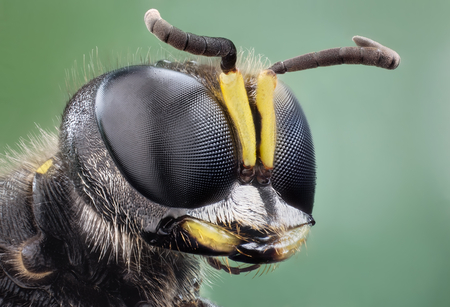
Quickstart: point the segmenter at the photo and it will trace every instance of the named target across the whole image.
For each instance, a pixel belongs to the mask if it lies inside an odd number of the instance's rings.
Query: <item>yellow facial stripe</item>
[[[220,83],[221,89],[226,106],[238,133],[239,139],[241,144],[244,166],[249,167],[253,167],[256,162],[256,144],[255,129],[252,115],[247,95],[244,84],[243,78],[240,72],[236,71],[237,72],[231,72],[227,74],[221,73],[220,78]]]
[[[265,167],[269,169],[273,168],[273,164],[276,142],[276,123],[273,98],[274,96],[274,91],[277,84],[277,78],[275,73],[271,70],[264,70],[259,75],[257,80],[256,99],[256,104],[261,117],[261,131],[260,154],[260,158]]]
[[[189,219],[182,222],[181,226],[186,232],[199,244],[213,250],[217,252],[230,253],[236,250],[236,246],[242,242],[238,237],[227,231],[218,226],[205,222],[199,220]]]
[[[45,174],[53,164],[53,160],[51,159],[48,160],[39,167],[36,171],[37,173],[41,174]]]

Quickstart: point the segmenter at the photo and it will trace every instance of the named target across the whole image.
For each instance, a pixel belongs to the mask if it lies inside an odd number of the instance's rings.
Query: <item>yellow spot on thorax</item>
[[[51,159],[48,160],[39,167],[36,171],[37,173],[41,174],[45,174],[53,164],[53,160]]]

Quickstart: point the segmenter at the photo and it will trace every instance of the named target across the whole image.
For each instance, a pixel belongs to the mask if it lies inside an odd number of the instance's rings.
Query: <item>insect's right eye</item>
[[[116,165],[127,180],[136,190],[149,199],[165,206],[183,208],[194,208],[213,203],[225,197],[237,179],[238,155],[231,129],[226,117],[217,100],[209,90],[192,77],[182,73],[162,68],[147,66],[136,66],[118,70],[105,77],[97,92],[95,107],[97,122],[103,139]]]

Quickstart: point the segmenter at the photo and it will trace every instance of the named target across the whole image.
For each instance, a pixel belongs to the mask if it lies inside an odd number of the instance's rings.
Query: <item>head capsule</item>
[[[148,244],[181,251],[212,256],[223,255],[239,261],[259,264],[284,260],[293,254],[304,241],[309,229],[314,223],[312,216],[316,176],[313,143],[308,123],[298,101],[290,90],[276,78],[278,74],[317,67],[341,64],[363,64],[392,69],[398,66],[400,59],[394,51],[366,38],[353,37],[359,47],[336,48],[292,58],[255,73],[240,72],[236,65],[236,48],[229,39],[200,36],[177,29],[162,19],[157,10],[149,10],[145,16],[145,22],[149,30],[160,39],[174,47],[196,55],[221,57],[220,68],[201,64],[160,62],[150,66],[142,65],[122,68],[94,79],[80,90],[72,99],[65,112],[62,129],[62,147],[80,194],[105,220],[128,227]]]

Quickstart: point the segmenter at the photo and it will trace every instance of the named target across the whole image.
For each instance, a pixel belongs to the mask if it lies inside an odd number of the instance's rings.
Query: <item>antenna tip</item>
[[[354,36],[352,39],[355,43],[357,46],[364,47],[378,47],[382,44],[380,44],[376,42],[371,39],[361,36]]]
[[[391,64],[387,67],[382,67],[387,69],[392,70],[398,67],[400,63],[401,59],[397,52],[371,39],[365,37],[359,36],[354,36],[352,39],[358,47],[371,47],[380,49],[384,54],[384,56],[386,56],[391,59]]]
[[[144,17],[144,21],[146,25],[148,30],[152,33],[153,33],[153,27],[156,22],[161,19],[161,17],[159,11],[156,9],[151,9],[146,12]]]

